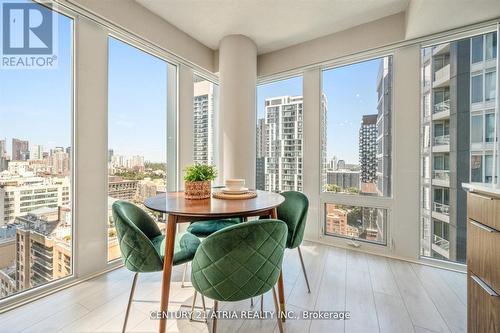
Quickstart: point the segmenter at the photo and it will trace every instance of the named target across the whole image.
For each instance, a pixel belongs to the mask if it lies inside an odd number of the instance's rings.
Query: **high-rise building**
[[[340,235],[351,238],[359,238],[359,229],[355,227],[348,224],[348,216],[349,210],[342,208],[336,206],[338,205],[330,204],[326,204],[326,228],[325,232],[328,234]]]
[[[429,47],[422,50],[421,64],[422,68],[421,137],[421,224],[421,255],[465,263],[466,258],[466,206],[466,193],[462,189],[462,183],[492,183],[495,136],[495,112],[496,69],[496,32]]]
[[[342,170],[346,169],[346,165],[345,160],[340,159],[339,161],[338,159],[337,166],[337,170]]]
[[[43,159],[43,146],[41,145],[31,145],[30,149],[30,153],[29,158],[33,160],[39,160]]]
[[[201,164],[207,164],[214,165],[216,161],[214,156],[215,138],[214,132],[215,126],[215,111],[217,107],[218,96],[218,90],[216,85],[207,80],[200,80],[194,83],[193,136],[193,162]]]
[[[265,190],[272,191],[287,191],[291,190],[302,191],[303,187],[302,161],[303,151],[303,96],[282,96],[278,97],[269,98],[265,100],[265,116],[264,121],[266,146],[265,149]],[[322,94],[321,113],[321,120],[326,121],[327,103],[326,96]],[[326,139],[321,148],[321,155],[323,158],[323,165],[326,166]],[[323,183],[326,183],[326,171],[323,167],[322,176]]]
[[[69,156],[61,146],[52,150],[49,158],[49,166],[51,170],[51,174],[56,175],[69,175],[70,167],[70,161]]]
[[[29,142],[26,140],[21,140],[13,137],[12,142],[12,160],[14,161],[27,160],[27,156],[29,159]]]
[[[392,57],[385,57],[380,60],[379,72],[377,78],[377,94],[378,98],[377,109],[377,132],[376,143],[377,147],[376,156],[377,161],[376,174],[376,185],[379,196],[391,196],[391,186],[392,160],[391,156],[392,148],[391,135],[392,107]]]
[[[327,169],[330,171],[334,171],[337,170],[337,158],[338,157],[334,156],[328,161]]]
[[[108,149],[108,163],[111,163],[112,161],[113,156],[114,154],[114,150],[112,149]]]
[[[0,157],[5,157],[7,153],[7,151],[6,140],[0,140]]]
[[[71,272],[71,225],[68,220],[69,209],[60,207],[56,208],[48,208],[44,207],[36,210],[24,216],[17,217],[14,223],[17,229],[16,238],[16,289],[21,290],[37,286],[61,277],[68,276]]]
[[[116,199],[132,201],[136,198],[137,194],[138,184],[138,180],[127,180],[122,178],[118,176],[108,176],[108,193],[109,197]]]
[[[0,179],[0,225],[11,222],[17,217],[22,216],[38,208],[45,207],[53,208],[70,205],[70,192],[69,187],[70,181],[68,177],[63,177],[59,178],[55,177],[48,178],[40,177],[24,177],[17,175],[14,175]]]
[[[256,154],[257,158],[264,157],[266,156],[266,151],[268,143],[267,134],[266,118],[261,118],[257,120],[257,125],[256,136],[257,141],[256,150],[257,148]]]
[[[267,99],[265,101],[265,122],[267,129],[267,139],[268,143],[266,148],[265,165],[265,189],[269,191],[287,191],[291,190],[298,191],[302,191],[302,146],[303,124],[303,96],[284,96]]]
[[[353,188],[357,189],[359,192],[360,186],[360,171],[342,170],[334,170],[330,171],[327,171],[327,185],[335,185],[339,187],[339,190],[347,190]]]
[[[0,172],[7,169],[8,165],[7,151],[6,140],[0,140]]]
[[[257,141],[256,148],[256,188],[261,190],[265,190],[265,164],[266,148],[268,144],[267,133],[267,128],[265,118],[257,119],[256,137]]]
[[[361,126],[359,132],[359,155],[361,170],[361,193],[368,194],[376,193],[377,163],[376,152],[377,154],[377,114],[372,115],[365,115],[362,117]]]

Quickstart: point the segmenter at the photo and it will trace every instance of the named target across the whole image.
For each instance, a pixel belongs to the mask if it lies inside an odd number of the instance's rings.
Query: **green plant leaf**
[[[184,180],[189,182],[200,181],[214,181],[217,176],[217,171],[215,166],[204,164],[195,164],[190,166],[189,166],[184,169]]]

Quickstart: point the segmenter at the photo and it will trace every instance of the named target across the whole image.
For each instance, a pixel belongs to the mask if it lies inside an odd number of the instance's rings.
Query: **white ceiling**
[[[241,34],[250,37],[257,45],[259,54],[272,51],[313,39],[394,14],[404,11],[408,4],[409,0],[135,0],[135,1],[212,49],[218,49],[219,42],[224,36],[232,34]]]

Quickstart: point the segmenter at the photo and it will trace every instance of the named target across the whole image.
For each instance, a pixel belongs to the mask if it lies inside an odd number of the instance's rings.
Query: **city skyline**
[[[358,131],[364,115],[377,114],[377,79],[381,58],[361,62],[323,71],[323,90],[328,102],[326,128],[328,132],[327,141],[327,161],[334,156],[343,160],[348,164],[359,164],[359,157],[358,146],[359,135]],[[303,96],[303,80],[302,76],[294,77],[258,86],[257,91],[257,119],[265,118],[265,100],[283,96]],[[349,110],[349,112],[339,112],[339,110]],[[305,108],[303,112],[309,112]]]

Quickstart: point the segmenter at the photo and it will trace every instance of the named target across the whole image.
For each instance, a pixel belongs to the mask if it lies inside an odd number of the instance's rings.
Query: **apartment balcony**
[[[436,202],[433,202],[432,215],[432,217],[445,222],[449,223],[449,210],[450,206],[449,205]]]
[[[449,187],[450,175],[450,171],[448,170],[433,170],[432,175],[432,185],[447,187]]]
[[[449,252],[450,242],[447,240],[439,236],[433,234],[432,249],[433,250],[438,253],[444,257],[449,258]]]
[[[434,56],[438,56],[450,53],[450,43],[442,43],[444,44],[440,44],[432,48],[432,55]]]
[[[433,88],[438,88],[445,87],[449,86],[450,76],[450,64],[448,64],[435,72],[434,75]]]
[[[448,134],[446,135],[438,136],[434,137],[433,143],[437,146],[440,145],[449,145],[450,143],[450,135]]]
[[[450,100],[446,100],[441,102],[434,105],[433,108],[433,112],[432,119],[435,120],[448,119],[450,116]]]

